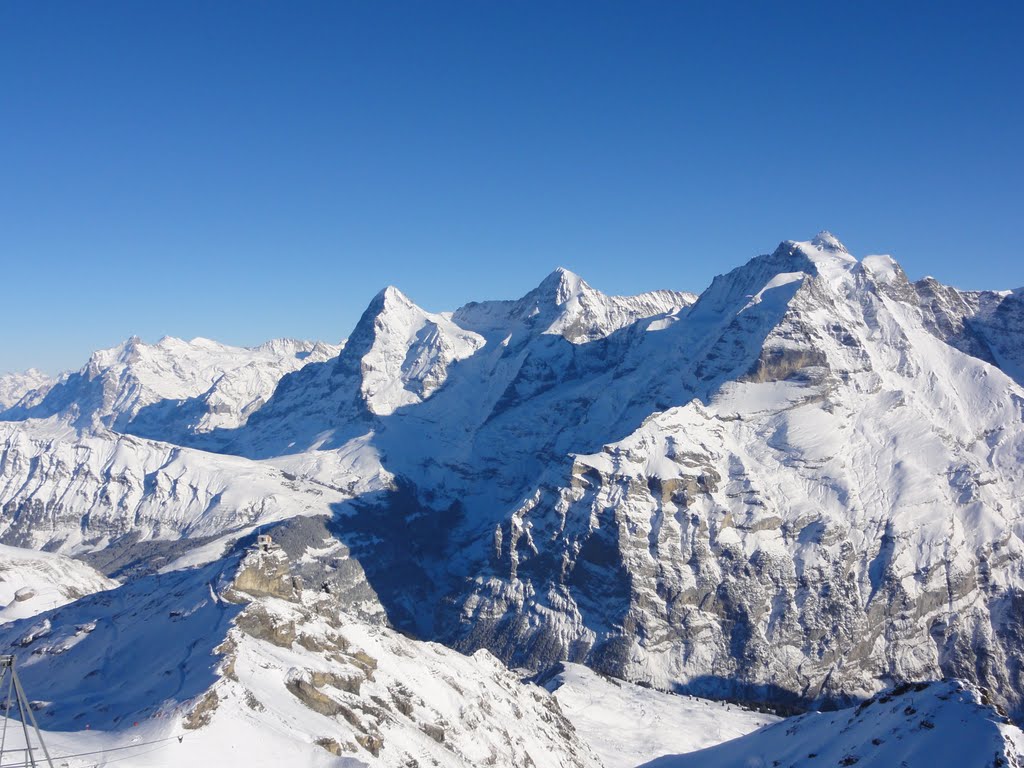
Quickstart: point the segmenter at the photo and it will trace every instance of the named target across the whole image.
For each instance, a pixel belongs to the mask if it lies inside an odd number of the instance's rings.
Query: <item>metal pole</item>
[[[10,668],[12,680],[15,685],[15,690],[18,702],[20,718],[25,741],[26,757],[26,762],[30,764],[32,768],[37,768],[29,740],[28,730],[24,710],[22,703],[20,686],[17,681],[12,663]]]
[[[24,711],[28,716],[36,733],[39,743],[47,762],[49,768],[53,768],[53,764],[47,749],[33,711],[26,697],[15,669],[12,664],[11,670],[13,679],[16,687],[20,693],[21,698],[24,703]],[[34,756],[31,763],[35,766]]]
[[[9,720],[11,701],[11,696],[13,689],[13,678],[8,679],[8,690],[5,705],[4,721],[2,735],[0,738],[0,763],[2,763],[6,738],[6,733]],[[0,669],[0,688],[2,686],[3,681],[7,674],[7,667],[3,665]]]

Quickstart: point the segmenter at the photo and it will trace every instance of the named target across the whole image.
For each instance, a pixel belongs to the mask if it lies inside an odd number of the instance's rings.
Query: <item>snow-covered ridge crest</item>
[[[602,338],[641,319],[676,313],[691,305],[697,298],[694,294],[668,290],[653,291],[633,296],[609,296],[595,289],[579,276],[560,266],[544,279],[539,286],[517,301],[493,301],[468,304],[454,313],[454,321],[485,333],[501,330],[512,332],[516,323],[524,323],[539,333],[559,335],[577,345]]]
[[[749,735],[689,754],[668,755],[643,764],[640,768],[720,768],[804,765],[855,766],[867,768],[933,768],[937,766],[1017,766],[1024,757],[1024,733],[989,705],[986,695],[968,684],[950,680],[940,682],[903,685],[872,698],[855,707],[834,712],[814,712],[777,723]]]
[[[485,344],[483,336],[460,327],[452,321],[450,313],[440,314],[429,313],[419,307],[394,286],[388,286],[371,301],[350,338],[344,354],[338,361],[337,370],[344,373],[353,369],[358,361],[361,394],[369,410],[376,415],[388,415],[400,407],[421,402],[445,383],[450,365],[470,356]]]
[[[21,404],[26,407],[33,405],[40,400],[54,383],[53,378],[34,368],[26,371],[0,375],[0,413],[20,403],[25,398],[26,402]]]
[[[40,434],[40,422],[10,427],[33,442],[0,464],[6,514],[58,541],[110,521],[145,539],[238,531],[255,521],[241,487],[269,466],[306,482],[308,490],[345,489],[332,534],[357,552],[397,627],[470,650],[485,647],[512,664],[538,668],[568,657],[625,678],[740,698],[770,697],[797,705],[867,696],[892,680],[958,675],[986,685],[997,698],[1024,712],[1024,690],[1010,671],[1024,663],[1018,639],[1024,625],[1024,547],[1019,500],[1024,495],[1021,355],[1024,320],[1018,293],[964,292],[927,280],[911,283],[892,260],[872,256],[859,263],[832,236],[789,242],[716,279],[694,305],[617,303],[561,270],[520,300],[469,304],[452,314],[425,312],[394,288],[375,297],[341,354],[284,375],[271,398],[240,427],[211,430],[205,449],[236,454],[231,465],[193,449],[174,461],[156,446],[97,431],[89,460],[67,434]],[[144,465],[127,479],[136,515],[108,516],[108,498],[123,499],[122,473],[106,471],[111,442]],[[203,470],[207,464],[236,476],[219,501]],[[51,532],[49,502],[76,503]],[[190,433],[180,439],[157,420],[151,437],[197,445]],[[277,494],[253,484],[255,495]]]
[[[252,348],[228,346],[202,337],[187,341],[167,336],[151,345],[134,336],[114,347],[93,353],[83,370],[66,374],[43,391],[28,394],[18,405],[0,414],[0,418],[11,420],[60,416],[81,429],[99,427],[151,436],[158,433],[165,439],[181,440],[184,433],[200,433],[219,427],[237,427],[270,396],[280,377],[309,363],[334,357],[341,346],[286,339],[274,340]]]

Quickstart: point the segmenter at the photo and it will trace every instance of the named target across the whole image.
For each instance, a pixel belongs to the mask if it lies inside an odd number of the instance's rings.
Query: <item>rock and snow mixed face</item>
[[[35,369],[30,369],[24,372],[4,374],[0,376],[0,412],[12,408],[29,395],[26,406],[33,405],[43,398],[55,381],[46,374]]]
[[[769,768],[775,766],[806,768],[825,765],[876,768],[933,768],[937,766],[1017,766],[1024,757],[1024,733],[987,704],[984,692],[955,681],[903,685],[870,699],[856,707],[835,712],[817,712],[791,718],[741,738],[689,754],[667,755],[643,764],[640,768]]]
[[[787,244],[716,281],[676,327],[682,337],[670,366],[675,382],[659,383],[657,372],[645,371],[641,381],[659,388],[661,402],[677,404],[651,416],[623,439],[575,454],[570,467],[554,469],[494,531],[490,578],[479,581],[462,605],[468,641],[501,648],[517,663],[544,665],[554,657],[576,658],[618,675],[664,685],[681,682],[700,694],[803,701],[868,695],[891,679],[925,679],[959,674],[980,681],[1017,707],[1021,699],[1014,672],[1021,662],[1021,518],[1024,390],[1004,371],[947,343],[930,328],[913,287],[888,258],[857,261],[829,239]]]
[[[31,616],[77,600],[84,596],[118,587],[120,583],[105,576],[81,561],[53,553],[0,545],[0,625]]]
[[[346,613],[332,594],[303,588],[280,549],[236,551],[213,565],[150,576],[0,629],[0,643],[12,649],[25,687],[38,702],[37,718],[64,754],[78,752],[85,743],[105,760],[115,755],[129,765],[168,766],[189,764],[351,766],[464,766],[600,768],[600,761],[579,738],[546,689],[523,683],[486,650],[467,657],[440,645],[411,640],[384,627],[367,624]],[[133,741],[162,746],[132,748]],[[75,741],[60,734],[76,731]]]
[[[485,647],[505,661],[538,669],[567,658],[622,677],[716,695],[804,703],[866,696],[895,680],[957,675],[982,684],[1020,713],[1023,692],[1016,672],[1024,661],[1024,549],[1021,542],[1024,450],[1024,321],[1019,292],[961,292],[927,279],[913,284],[889,257],[856,258],[825,232],[810,242],[790,242],[715,280],[698,299],[669,291],[628,298],[607,297],[561,270],[520,301],[473,303],[451,313],[426,313],[393,288],[375,297],[342,352],[285,374],[265,405],[220,423],[146,419],[177,399],[192,403],[211,389],[175,368],[171,352],[142,356],[158,385],[123,361],[77,375],[46,395],[54,413],[99,414],[83,435],[37,419],[6,425],[0,468],[0,500],[5,506],[3,539],[42,545],[56,507],[63,541],[83,541],[116,517],[119,532],[145,537],[214,536],[291,515],[292,483],[303,483],[301,514],[333,514],[333,534],[360,562],[391,623],[469,651]],[[166,447],[104,431],[137,431],[147,424],[146,435],[190,447]],[[265,496],[279,505],[267,515],[252,506]]]
[[[167,337],[154,344],[147,344],[135,336],[121,345],[94,353],[83,370],[63,375],[57,382],[42,382],[24,401],[13,404],[0,418],[12,420],[61,416],[79,428],[100,427],[174,441],[187,435],[240,426],[270,396],[282,376],[307,364],[335,357],[341,346],[284,339],[274,340],[253,348],[234,347],[199,338],[188,341]]]

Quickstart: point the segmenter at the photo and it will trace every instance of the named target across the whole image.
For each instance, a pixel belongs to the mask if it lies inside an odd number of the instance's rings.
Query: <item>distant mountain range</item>
[[[276,651],[239,651],[282,630],[320,659],[332,656],[323,632],[343,615],[350,645],[403,643],[393,631],[489,658],[539,674],[566,660],[630,682],[789,709],[853,705],[898,683],[956,677],[1019,719],[1024,713],[1024,291],[960,291],[928,277],[913,283],[889,256],[854,258],[834,236],[823,232],[809,242],[788,242],[716,279],[701,295],[665,290],[629,297],[607,296],[561,268],[519,300],[472,303],[444,314],[427,312],[394,287],[377,294],[342,345],[280,340],[247,350],[204,340],[130,341],[93,355],[82,370],[51,380],[36,372],[0,378],[0,543],[72,555],[124,583],[113,603],[89,597],[62,608],[48,629],[108,621],[150,600],[146,621],[179,634],[207,661],[158,694],[135,691],[121,703],[123,717],[142,701],[206,701],[235,663],[235,696],[259,695],[243,664],[292,664],[282,689],[349,722],[352,754],[370,754],[377,738],[394,745],[394,763],[417,748],[382,719],[334,712],[326,666]],[[537,709],[538,726],[507,736],[522,745],[538,733],[565,752],[558,765],[592,765],[598,758]],[[95,664],[83,641],[37,655],[35,687],[47,689],[50,665]],[[268,532],[281,544],[282,564],[254,563],[248,548],[256,531]],[[71,727],[60,701],[85,701],[92,689],[70,681],[53,696],[52,722]],[[246,566],[294,589],[237,586]],[[0,638],[31,651],[21,622]],[[163,611],[175,589],[186,591],[178,617]],[[100,663],[94,685],[110,685],[116,670]],[[479,764],[466,736],[457,765]],[[201,602],[210,620],[183,618]]]

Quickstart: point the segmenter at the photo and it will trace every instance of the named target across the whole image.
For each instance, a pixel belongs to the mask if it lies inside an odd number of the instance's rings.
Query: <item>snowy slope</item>
[[[176,766],[189,764],[351,766],[474,766],[599,768],[597,757],[577,738],[552,697],[539,686],[523,684],[485,650],[468,657],[438,645],[413,641],[385,628],[364,623],[344,612],[335,597],[319,589],[304,590],[283,550],[266,552],[237,550],[219,563],[146,578],[0,630],[0,646],[13,650],[25,688],[38,704],[38,717],[58,755],[137,744],[141,746],[95,757],[134,766]]]
[[[863,766],[867,768],[934,768],[938,766],[1016,766],[1024,759],[1024,734],[986,704],[984,694],[955,680],[900,687],[865,702],[860,706],[836,712],[815,712],[784,721],[750,735],[701,751],[659,758],[644,764],[644,768],[730,768],[747,765],[751,768],[833,766]]]
[[[239,425],[270,396],[282,376],[305,365],[334,357],[341,347],[281,338],[253,348],[233,347],[202,338],[185,341],[167,336],[155,344],[147,344],[135,336],[119,346],[94,353],[83,370],[63,376],[57,383],[43,383],[46,392],[37,389],[30,400],[0,414],[0,418],[11,420],[63,416],[79,428],[101,426],[166,439],[181,439],[184,435]]]
[[[779,720],[776,716],[752,711],[723,703],[666,693],[601,676],[581,665],[566,664],[544,685],[553,692],[561,710],[573,725],[580,739],[591,746],[606,768],[630,768],[658,757],[695,751],[740,737]]]
[[[479,428],[493,413],[535,348],[560,350],[560,355],[652,317],[671,323],[693,300],[693,295],[664,290],[633,297],[604,296],[572,273],[559,269],[521,300],[471,303],[450,314],[427,314],[395,288],[388,288],[372,300],[336,361],[308,367],[284,378],[274,396],[243,430],[226,431],[194,444],[244,455],[264,457],[314,448],[335,448],[356,437],[362,438],[384,418],[409,416],[417,425],[429,424],[449,434],[437,437],[465,445],[465,433]]]
[[[453,318],[456,323],[482,332],[509,331],[519,324],[528,326],[540,333],[559,335],[576,345],[605,337],[642,319],[678,314],[696,301],[697,296],[691,293],[663,290],[631,296],[608,296],[593,288],[579,276],[563,268],[558,268],[542,281],[538,287],[517,301],[493,301],[468,304],[454,313]]]
[[[467,305],[452,313],[427,313],[393,288],[374,298],[341,353],[284,375],[265,405],[221,423],[155,418],[148,436],[189,446],[182,448],[124,436],[185,392],[171,352],[139,357],[160,383],[94,392],[64,387],[58,423],[32,420],[4,425],[0,473],[7,541],[101,551],[112,541],[211,537],[197,563],[216,559],[225,541],[264,521],[333,513],[332,536],[358,560],[391,625],[471,652],[484,647],[506,662],[538,670],[565,659],[656,687],[799,706],[850,701],[897,681],[956,676],[985,686],[1017,714],[1024,710],[1019,670],[1024,662],[1024,566],[1020,499],[1024,497],[1024,396],[1019,365],[1024,339],[1019,292],[962,292],[928,279],[912,283],[889,256],[853,257],[831,234],[791,242],[716,279],[698,298],[665,291],[631,298],[607,297],[561,269],[520,300]],[[90,421],[81,433],[59,430],[68,413],[107,414],[113,433]],[[124,450],[139,471],[107,471]]]
[[[53,384],[53,379],[46,374],[35,369],[30,369],[24,372],[11,373],[0,375],[0,412],[12,407],[17,404],[28,394],[33,393],[35,400],[41,399]]]
[[[57,554],[0,545],[0,624],[35,615],[39,613],[76,600],[86,595],[115,588],[119,583],[108,578],[82,562]]]
[[[217,537],[241,533],[259,525],[298,515],[325,514],[349,495],[345,492],[296,478],[278,467],[237,457],[216,455],[105,431],[80,433],[57,419],[0,424],[0,539],[8,544],[78,553],[116,545],[129,549],[139,538],[172,541],[185,537]]]

